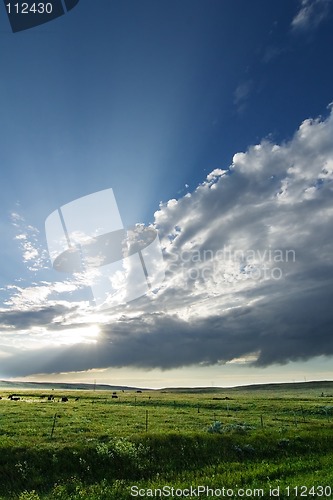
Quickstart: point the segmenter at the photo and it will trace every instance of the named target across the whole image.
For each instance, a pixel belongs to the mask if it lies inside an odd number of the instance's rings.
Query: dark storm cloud
[[[333,339],[332,334],[333,310],[329,293],[331,288],[325,284],[321,289],[311,290],[297,296],[287,288],[269,300],[263,299],[254,306],[236,308],[225,314],[191,321],[184,321],[177,317],[166,314],[151,314],[130,320],[124,318],[103,328],[102,335],[97,344],[79,344],[69,347],[62,346],[22,352],[18,351],[11,356],[1,360],[1,373],[5,376],[24,376],[36,373],[49,373],[85,370],[95,368],[120,367],[156,368],[167,369],[199,364],[208,365],[230,361],[236,358],[256,353],[259,359],[253,363],[258,366],[267,366],[273,363],[285,364],[289,361],[307,360],[314,356],[333,355]]]
[[[69,312],[68,308],[62,305],[55,305],[53,306],[43,307],[32,310],[26,310],[22,311],[18,310],[4,310],[0,312],[0,328],[9,328],[15,330],[24,330],[34,326],[49,326],[54,319]]]

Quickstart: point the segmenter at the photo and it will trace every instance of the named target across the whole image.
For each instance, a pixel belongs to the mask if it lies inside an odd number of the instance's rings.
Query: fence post
[[[146,410],[146,433],[148,430],[148,410]]]
[[[50,436],[52,439],[54,431],[55,427],[57,414],[55,413],[53,420],[53,424],[51,432],[51,436]]]

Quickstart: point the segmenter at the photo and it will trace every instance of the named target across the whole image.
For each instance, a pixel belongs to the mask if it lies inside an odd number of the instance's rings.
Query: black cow
[[[61,400],[61,402],[68,402],[68,398],[66,397],[62,397]]]

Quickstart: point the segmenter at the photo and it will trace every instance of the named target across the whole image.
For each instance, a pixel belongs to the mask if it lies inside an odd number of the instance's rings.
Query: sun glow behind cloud
[[[93,324],[91,325],[81,327],[64,329],[57,333],[54,342],[55,345],[73,345],[78,343],[89,344],[93,344],[97,343],[100,332],[98,325]]]

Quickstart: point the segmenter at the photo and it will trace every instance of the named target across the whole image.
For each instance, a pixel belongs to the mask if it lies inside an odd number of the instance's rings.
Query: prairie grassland
[[[165,487],[178,489],[178,498],[182,490],[202,484],[211,489],[230,488],[219,497],[240,498],[243,491],[246,498],[270,498],[270,488],[279,488],[279,498],[293,498],[310,497],[333,498],[333,398],[326,387],[307,388],[305,383],[303,389],[281,388],[258,390],[172,391],[117,392],[118,398],[112,398],[111,392],[67,391],[46,393],[30,390],[16,390],[15,395],[20,401],[8,400],[9,391],[2,391],[0,405],[0,498],[25,500],[50,499],[122,499],[135,498],[134,486],[142,490],[139,498],[151,498],[151,490]],[[205,491],[199,498],[219,496],[216,491]],[[195,490],[189,494],[186,498],[198,498]],[[60,402],[62,396],[68,396],[69,402]],[[50,402],[46,397],[51,394],[56,399]]]

